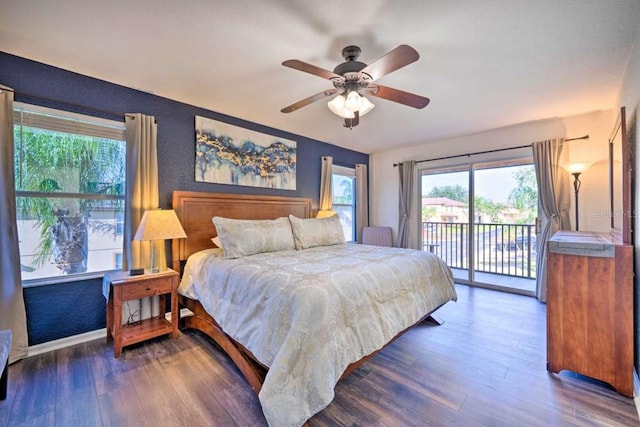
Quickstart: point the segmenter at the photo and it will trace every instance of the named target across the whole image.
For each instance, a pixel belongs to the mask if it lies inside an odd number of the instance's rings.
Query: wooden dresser
[[[555,234],[548,243],[547,322],[547,370],[556,373],[562,370],[569,370],[610,384],[622,395],[633,397],[633,354],[634,348],[633,325],[633,246],[615,242],[606,234],[583,232],[569,232],[563,231]]]

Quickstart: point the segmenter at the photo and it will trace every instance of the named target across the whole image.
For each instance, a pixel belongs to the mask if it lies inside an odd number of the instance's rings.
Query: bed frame
[[[188,238],[172,240],[172,265],[174,270],[181,272],[188,256],[197,251],[213,247],[211,240],[217,234],[212,221],[212,216],[240,219],[273,219],[291,214],[303,218],[312,218],[311,198],[285,197],[173,191],[173,208],[176,212]],[[182,318],[180,322],[181,329],[192,328],[203,332],[216,342],[229,356],[244,376],[253,389],[258,395],[269,367],[262,364],[252,355],[250,351],[227,335],[218,324],[204,309],[199,301],[180,296],[180,305],[192,311],[195,315]],[[383,349],[381,349],[348,366],[340,378],[343,378]],[[440,325],[429,313],[416,324],[428,319]],[[406,332],[411,327],[401,332],[388,343],[389,344]]]

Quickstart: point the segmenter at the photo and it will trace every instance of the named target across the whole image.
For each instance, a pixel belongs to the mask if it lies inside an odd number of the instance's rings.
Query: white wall
[[[582,185],[579,196],[580,208],[579,212],[580,230],[609,231],[610,219],[606,216],[609,212],[608,153],[608,140],[616,118],[617,110],[612,109],[574,116],[530,122],[457,138],[381,152],[373,153],[370,159],[370,221],[371,225],[390,226],[394,229],[394,239],[397,234],[398,222],[398,171],[392,164],[406,160],[421,160],[488,150],[526,145],[536,141],[561,137],[572,138],[589,134],[589,139],[570,142],[570,162],[590,162],[591,166],[581,175]],[[414,222],[414,231],[417,236],[417,222]],[[572,209],[571,218],[575,217]]]

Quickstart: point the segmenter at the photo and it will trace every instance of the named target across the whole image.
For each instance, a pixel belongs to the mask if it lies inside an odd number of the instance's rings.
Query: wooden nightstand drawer
[[[123,300],[134,299],[157,295],[171,293],[174,281],[173,277],[158,277],[136,283],[129,283],[123,286],[121,291]]]

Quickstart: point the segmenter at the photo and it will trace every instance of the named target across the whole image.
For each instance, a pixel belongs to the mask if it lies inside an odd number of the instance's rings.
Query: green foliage
[[[481,196],[476,196],[474,200],[474,205],[476,213],[482,215],[487,215],[492,222],[499,222],[501,218],[500,219],[501,214],[508,208],[504,204],[493,201]]]
[[[16,191],[44,193],[76,193],[124,195],[125,161],[125,148],[123,142],[25,127],[16,125],[14,130],[15,150],[15,169]],[[54,242],[51,236],[52,227],[60,220],[53,211],[66,212],[70,216],[82,217],[86,220],[97,201],[93,199],[83,198],[17,197],[17,210],[22,218],[35,220],[40,229],[40,238],[33,264],[37,267],[43,265],[50,257],[54,249]],[[115,200],[109,202],[122,206],[123,200]]]
[[[466,205],[468,204],[469,194],[467,189],[458,184],[454,185],[449,185],[434,187],[427,195],[427,197],[443,197],[447,198],[464,203]]]
[[[512,190],[509,196],[509,203],[518,209],[527,213],[526,217],[517,221],[528,224],[533,223],[537,214],[538,196],[537,183],[535,174],[535,170],[533,166],[524,166],[513,171],[513,177],[517,183],[517,187]]]
[[[422,211],[422,221],[427,221],[435,216],[437,212],[436,208],[431,206],[423,206]]]
[[[353,180],[352,178],[339,175],[333,175],[333,181],[334,187],[332,193],[332,202],[338,204],[349,204],[353,203]],[[335,184],[337,184],[337,189]]]

